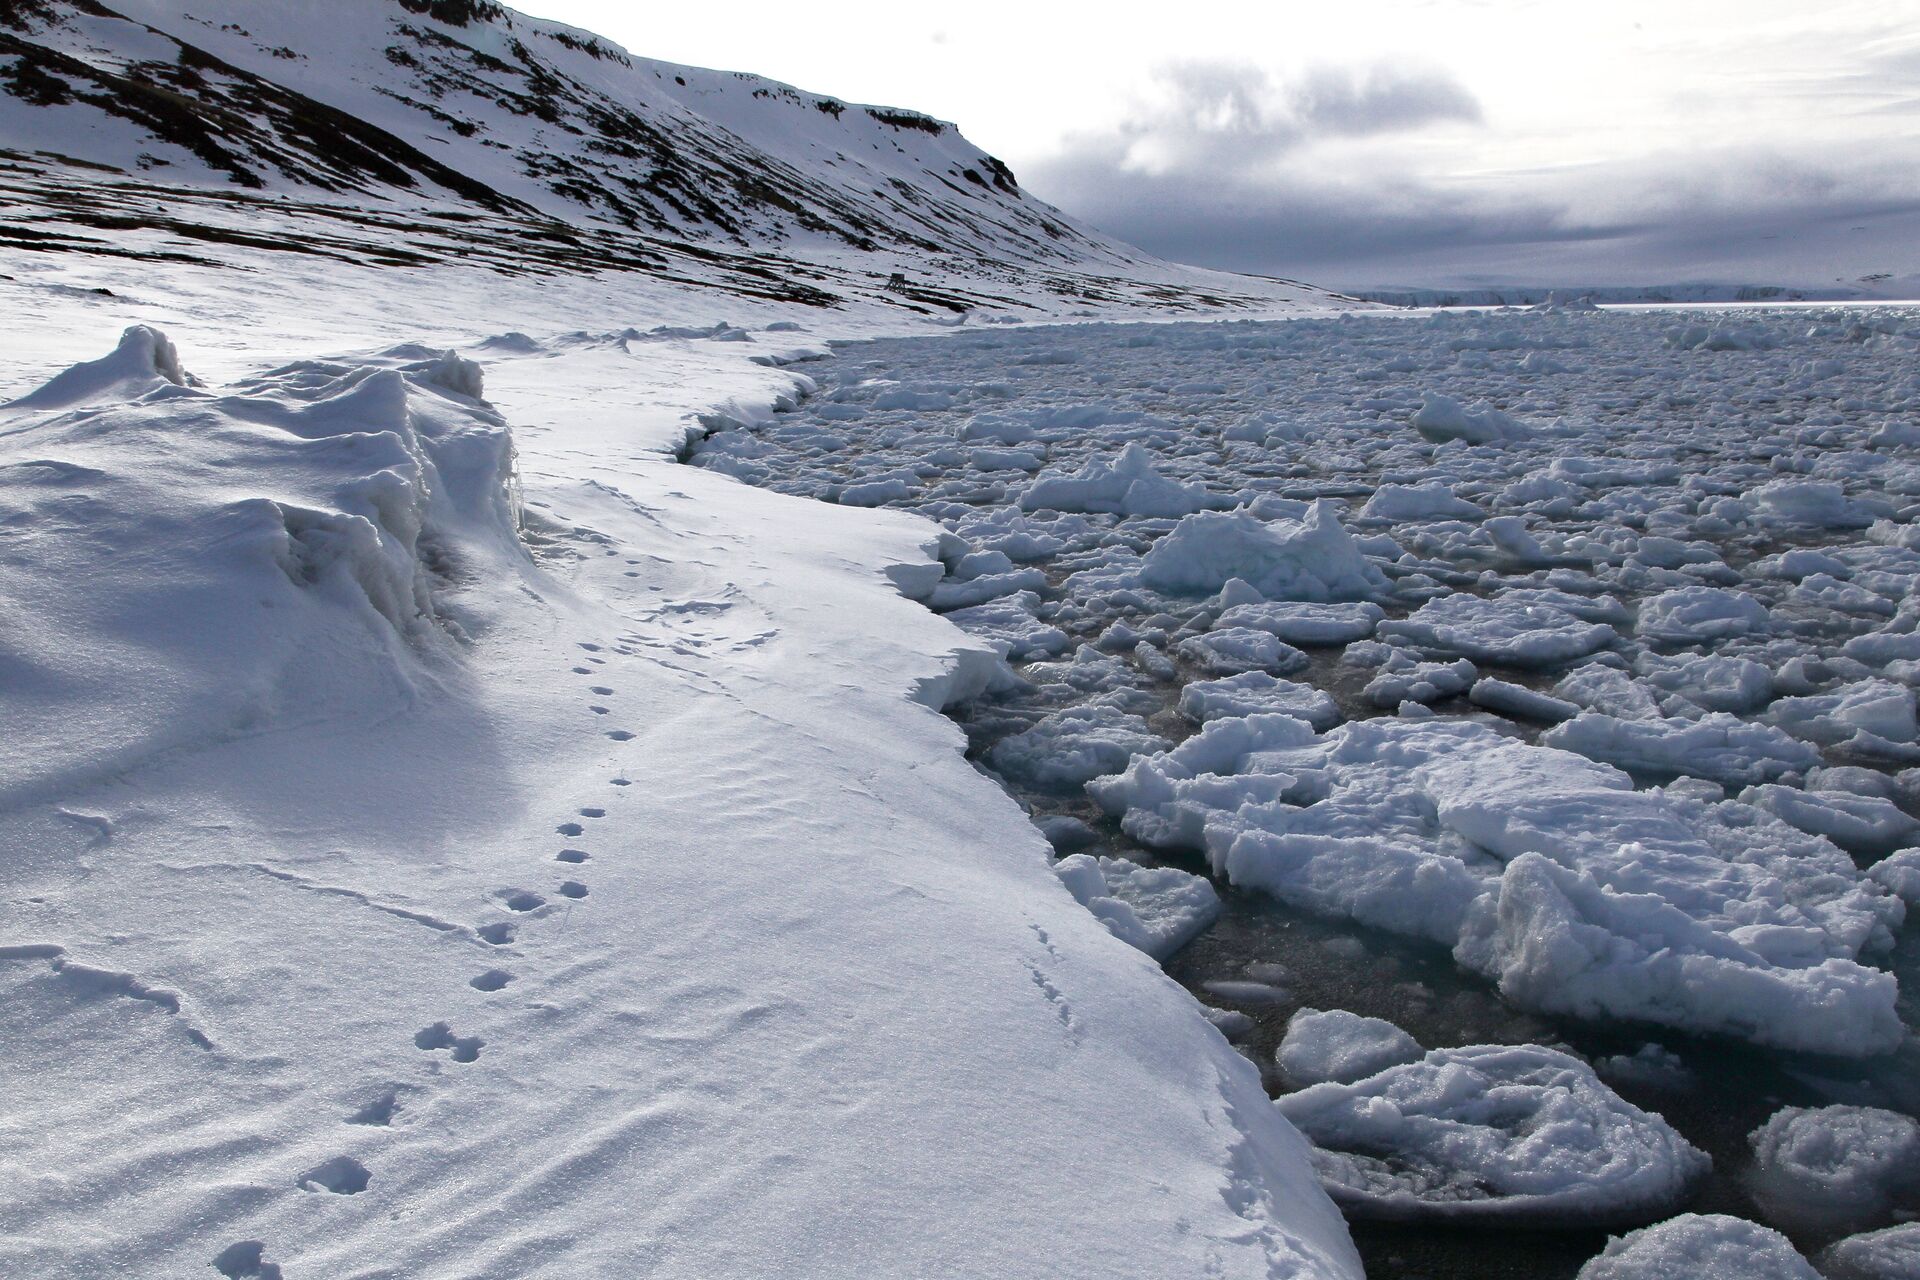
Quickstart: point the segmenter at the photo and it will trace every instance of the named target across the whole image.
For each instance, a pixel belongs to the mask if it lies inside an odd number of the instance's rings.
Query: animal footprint
[[[592,819],[597,819],[605,816],[606,810],[598,807],[584,807],[578,811],[580,816]]]
[[[556,856],[557,861],[576,864],[588,861],[590,856],[583,851],[569,848],[561,850]]]
[[[588,896],[588,887],[579,882],[570,880],[561,884],[557,891],[562,895],[572,899],[581,899]]]
[[[630,740],[635,736],[632,732],[624,730],[616,730],[608,732],[606,736],[615,741],[622,742]]]
[[[513,941],[514,931],[512,924],[505,922],[499,922],[476,928],[476,935],[486,942],[496,946],[503,946]]]
[[[570,821],[560,824],[556,829],[558,833],[570,837],[575,837],[583,834],[584,828],[580,823]]]
[[[427,1051],[450,1049],[452,1061],[466,1063],[476,1061],[484,1041],[478,1037],[458,1037],[453,1034],[450,1023],[441,1021],[420,1030],[414,1037],[414,1042],[418,1048]]]
[[[604,686],[592,686],[589,691],[600,696],[610,696],[615,692],[612,688]]]
[[[347,1118],[347,1123],[374,1126],[390,1126],[396,1113],[399,1109],[397,1092],[391,1090],[367,1104]]]
[[[544,905],[546,900],[539,894],[524,890],[501,890],[496,893],[504,907],[511,911],[523,913],[535,910]]]
[[[264,1243],[255,1239],[230,1244],[211,1260],[213,1267],[229,1280],[283,1280],[280,1265],[264,1261]]]
[[[364,1166],[351,1157],[339,1156],[322,1163],[298,1178],[298,1185],[305,1190],[327,1192],[344,1195],[358,1194],[366,1189],[370,1180],[370,1174]]]
[[[616,786],[623,787],[631,785],[631,780],[624,777],[617,777],[610,780],[610,784]]]
[[[501,990],[513,980],[513,974],[500,969],[491,969],[469,980],[469,986],[484,992],[493,992]]]

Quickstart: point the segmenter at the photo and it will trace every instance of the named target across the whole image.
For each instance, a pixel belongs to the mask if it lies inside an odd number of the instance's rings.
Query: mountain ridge
[[[489,0],[284,0],[267,7],[230,0],[22,0],[0,18],[0,149],[43,178],[34,192],[12,191],[43,212],[65,169],[110,173],[129,191],[175,190],[183,203],[254,193],[298,207],[347,204],[383,213],[400,208],[507,221],[509,242],[542,225],[599,259],[659,250],[781,255],[791,264],[875,256],[874,269],[909,264],[990,301],[1007,301],[1006,285],[1039,272],[1042,289],[1099,304],[1108,291],[1186,306],[1253,305],[1333,294],[1163,263],[1074,219],[1024,191],[1007,165],[973,145],[951,124],[905,108],[850,103],[750,74],[700,69],[638,57],[587,31],[524,16]],[[973,305],[958,296],[933,304],[957,311]],[[15,247],[35,237],[15,220]],[[805,292],[807,271],[786,272]]]

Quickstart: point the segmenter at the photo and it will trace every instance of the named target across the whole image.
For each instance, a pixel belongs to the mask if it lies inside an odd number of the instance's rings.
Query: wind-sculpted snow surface
[[[10,610],[0,641],[0,871],[10,908],[0,951],[0,1088],[11,1120],[0,1153],[0,1274],[70,1280],[106,1275],[686,1276],[1215,1275],[1260,1280],[1358,1280],[1360,1263],[1297,1135],[1268,1103],[1257,1075],[1154,963],[1218,913],[1216,890],[1199,875],[1091,859],[1055,871],[1025,814],[963,758],[964,738],[938,708],[1012,683],[999,652],[926,611],[942,539],[924,520],[773,496],[679,464],[670,452],[703,407],[757,422],[806,383],[748,357],[804,348],[783,332],[716,327],[502,338],[455,353],[409,345],[199,385],[193,348],[144,327],[0,410],[0,594]],[[1062,688],[1108,676],[1092,650],[1058,664]]]
[[[1476,1046],[1434,1052],[1349,1083],[1318,1083],[1280,1099],[1279,1108],[1315,1146],[1316,1166],[1338,1202],[1351,1214],[1408,1221],[1588,1224],[1647,1221],[1671,1209],[1708,1166],[1708,1161],[1660,1118],[1624,1102],[1576,1057],[1538,1046]]]
[[[963,717],[986,762],[1042,806],[1085,792],[1142,845],[1202,852],[1218,875],[1306,909],[1441,944],[1519,1007],[1598,1021],[1634,1020],[1788,1049],[1872,1057],[1902,1043],[1895,977],[1881,967],[1906,905],[1843,850],[1885,854],[1913,832],[1907,781],[1882,769],[1920,760],[1913,717],[1920,537],[1909,537],[1920,461],[1884,424],[1920,405],[1919,334],[1905,314],[1770,313],[1743,317],[1739,341],[1694,341],[1661,316],[1559,311],[1521,316],[1404,318],[959,335],[938,344],[860,346],[817,372],[820,395],[774,421],[697,443],[692,459],[782,490],[840,499],[884,481],[887,502],[942,522],[954,619],[1023,664],[1030,687],[984,700]],[[982,440],[1022,452],[1018,467],[978,450]]]
[[[195,385],[164,335],[135,326],[111,355],[74,367],[0,410],[0,491],[11,514],[11,553],[0,567],[0,595],[38,626],[11,628],[0,645],[8,696],[1,803],[124,771],[156,753],[259,732],[285,716],[306,717],[347,695],[403,707],[440,676],[459,641],[487,626],[486,610],[454,598],[458,581],[516,575],[530,564],[519,540],[520,494],[511,435],[483,400],[479,367],[453,354],[407,347],[352,365],[311,362],[287,366],[218,393]]]

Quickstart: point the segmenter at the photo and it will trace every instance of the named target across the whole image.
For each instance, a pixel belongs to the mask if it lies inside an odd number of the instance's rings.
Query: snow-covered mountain
[[[488,0],[194,0],[186,5],[164,0],[24,0],[0,13],[0,147],[16,153],[13,180],[42,178],[20,201],[42,221],[11,221],[13,242],[60,234],[65,210],[54,194],[80,165],[98,197],[101,165],[113,170],[124,203],[155,184],[194,201],[207,221],[237,209],[251,222],[326,221],[328,235],[403,241],[401,253],[438,257],[433,241],[459,230],[445,257],[482,250],[552,268],[613,265],[685,274],[685,258],[749,255],[797,294],[840,295],[820,260],[858,256],[885,281],[899,268],[921,303],[952,308],[1009,300],[1002,286],[1043,271],[1042,291],[1100,304],[1145,292],[1156,301],[1209,305],[1271,301],[1318,290],[1170,266],[1083,225],[1024,191],[1006,165],[967,142],[953,125],[908,110],[856,105],[747,74],[705,70],[639,58],[584,31],[526,17]]]

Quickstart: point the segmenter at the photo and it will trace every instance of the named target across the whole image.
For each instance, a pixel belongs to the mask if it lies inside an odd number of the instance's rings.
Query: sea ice
[[[1609,1241],[1603,1253],[1585,1264],[1576,1280],[1717,1280],[1822,1280],[1816,1271],[1782,1234],[1755,1223],[1726,1215],[1689,1213]]]
[[[1351,1083],[1322,1083],[1283,1097],[1275,1104],[1314,1146],[1314,1163],[1331,1195],[1349,1215],[1411,1221],[1523,1223],[1534,1226],[1586,1226],[1647,1220],[1673,1207],[1711,1163],[1659,1117],[1623,1101],[1576,1057],[1546,1047],[1486,1045],[1433,1051],[1416,1061],[1390,1066]]]

